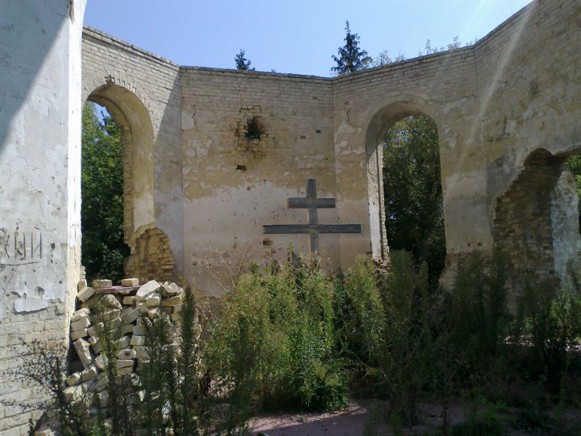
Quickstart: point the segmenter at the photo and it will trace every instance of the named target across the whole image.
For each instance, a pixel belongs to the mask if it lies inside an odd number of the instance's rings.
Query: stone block
[[[120,350],[117,354],[117,359],[126,360],[132,359],[136,358],[136,352],[134,349],[128,348],[129,349],[124,349]]]
[[[97,368],[102,371],[103,371],[107,368],[106,367],[108,360],[106,356],[102,354],[95,358],[94,363]]]
[[[123,299],[123,305],[129,306],[133,306],[135,304],[135,300],[134,296],[125,296]]]
[[[141,346],[145,345],[146,336],[138,336],[134,335],[131,339],[130,344],[132,346]]]
[[[88,336],[88,329],[85,328],[85,329],[76,330],[71,332],[70,336],[70,340],[75,341],[80,338],[84,338]]]
[[[78,292],[77,297],[82,303],[84,303],[90,298],[94,295],[95,291],[93,288],[89,287],[85,287]]]
[[[141,312],[138,306],[121,317],[124,324],[130,324],[137,320],[141,313]]]
[[[161,304],[165,307],[171,306],[175,306],[183,302],[183,294],[179,294],[177,295],[163,300]]]
[[[81,280],[78,282],[77,289],[79,291],[85,288],[86,287],[88,287],[88,283],[87,280]]]
[[[137,278],[127,278],[121,280],[121,286],[126,287],[137,287],[139,284],[139,279]]]
[[[100,280],[93,280],[92,284],[94,288],[100,289],[105,288],[109,288],[113,286],[113,284],[111,280],[107,279],[102,279]]]
[[[82,381],[85,382],[93,379],[97,376],[99,372],[96,366],[95,365],[91,365],[83,371],[81,373]]]
[[[89,367],[92,362],[92,358],[90,350],[90,347],[88,342],[81,338],[72,343],[85,369]]]
[[[74,312],[73,316],[71,318],[71,322],[75,322],[80,320],[84,318],[89,318],[91,314],[91,312],[89,308],[84,308],[78,310]]]
[[[135,296],[135,300],[138,301],[145,301],[148,296],[158,291],[158,290],[161,286],[157,281],[153,280],[152,280],[140,287]]]
[[[119,311],[122,307],[121,303],[119,301],[114,295],[110,294],[107,294],[102,296],[100,300],[100,304],[105,307],[115,309],[119,309]]]
[[[131,339],[128,337],[130,336],[124,336],[118,340],[117,343],[117,344],[120,350],[121,349],[128,348],[130,345]]]
[[[180,288],[174,283],[168,283],[166,282],[162,284],[162,295],[165,297],[174,296],[183,292],[184,291]]]
[[[82,318],[72,323],[71,324],[71,331],[75,331],[79,330],[86,329],[91,325],[89,318]]]
[[[153,293],[148,296],[145,301],[147,306],[150,307],[155,307],[160,306],[161,302],[162,303],[161,299],[161,295],[157,293]]]
[[[82,376],[81,377],[81,372],[76,372],[67,377],[66,380],[67,385],[72,386],[76,385],[79,383],[80,383]]]
[[[123,368],[130,367],[132,368],[134,364],[134,360],[132,359],[117,359],[116,362],[116,368],[119,369]]]

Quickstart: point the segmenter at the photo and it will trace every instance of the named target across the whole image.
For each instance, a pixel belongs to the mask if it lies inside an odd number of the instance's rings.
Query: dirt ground
[[[389,430],[383,415],[387,409],[386,402],[367,400],[350,400],[348,410],[332,413],[274,414],[255,417],[249,424],[253,435],[276,436],[361,436],[367,422],[371,420],[374,407],[379,424],[377,428],[377,435],[389,435],[393,433]],[[412,430],[404,430],[405,435],[420,435],[429,430],[433,430],[439,427],[442,410],[440,406],[427,403],[423,405],[420,418],[421,425],[414,426]],[[451,425],[458,424],[464,420],[465,407],[459,400],[450,405],[449,418]],[[526,436],[531,433],[514,430],[509,430],[510,436]],[[573,413],[578,418],[578,410]]]

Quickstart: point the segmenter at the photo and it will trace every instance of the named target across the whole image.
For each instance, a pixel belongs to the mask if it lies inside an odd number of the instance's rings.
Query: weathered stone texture
[[[152,203],[141,203],[141,213],[133,208],[133,218],[143,212],[148,218],[134,224],[131,232],[138,232],[141,225],[154,226],[167,234],[177,277],[181,276],[207,293],[218,295],[223,291],[218,282],[245,257],[282,256],[291,243],[296,251],[308,251],[307,237],[283,235],[264,237],[263,224],[305,223],[306,213],[287,208],[287,198],[302,195],[306,178],[316,178],[322,195],[337,198],[337,208],[321,211],[321,223],[361,223],[364,231],[358,235],[322,235],[321,250],[334,266],[349,267],[357,254],[370,253],[377,257],[387,257],[387,248],[379,144],[386,129],[399,119],[414,114],[430,116],[439,128],[448,265],[473,250],[489,251],[495,242],[491,219],[498,198],[509,189],[533,151],[543,147],[555,155],[581,146],[580,108],[579,3],[573,0],[558,1],[537,0],[472,47],[419,58],[334,79],[304,76],[185,67],[179,68],[170,62],[91,29],[86,29],[84,51],[86,69],[85,92],[106,85],[103,78],[109,76],[141,100],[152,123],[155,190]],[[134,252],[137,239],[127,235]]]

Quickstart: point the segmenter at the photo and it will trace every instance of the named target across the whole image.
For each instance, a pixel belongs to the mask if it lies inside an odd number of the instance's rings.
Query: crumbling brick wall
[[[157,228],[151,228],[145,230],[135,238],[131,255],[126,264],[126,274],[129,276],[139,278],[141,283],[156,279],[160,281],[171,281],[175,279],[175,264],[170,247],[170,241],[167,235],[161,230]]]

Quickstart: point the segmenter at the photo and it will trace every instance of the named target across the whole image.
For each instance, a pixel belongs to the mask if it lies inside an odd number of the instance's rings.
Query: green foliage
[[[219,375],[234,386],[234,394],[239,386],[247,405],[252,394],[256,394],[263,408],[269,409],[292,408],[304,410],[328,410],[345,406],[345,384],[343,380],[341,361],[335,356],[336,346],[333,321],[332,282],[314,261],[297,268],[288,263],[279,268],[253,269],[251,273],[241,277],[234,291],[226,296],[221,316],[212,333],[214,361],[220,362]]]
[[[430,360],[423,354],[429,349],[428,312],[428,291],[427,270],[425,266],[417,270],[410,254],[403,252],[392,252],[388,269],[378,274],[370,261],[363,257],[358,259],[354,267],[350,269],[345,279],[347,315],[342,334],[348,355],[362,363],[367,370],[367,375],[378,380],[378,386],[386,393],[390,402],[392,421],[402,420],[405,424],[414,423],[417,414],[419,394],[427,379],[426,363]]]
[[[345,29],[346,33],[344,46],[338,48],[338,57],[333,55],[332,57],[337,65],[331,68],[331,71],[338,75],[350,74],[365,68],[372,62],[371,58],[367,56],[367,51],[359,49],[359,36],[355,33],[351,33],[349,23],[347,20]]]
[[[438,132],[436,124],[429,118],[421,116],[410,116],[395,123],[387,132],[383,145],[383,173],[387,235],[390,247],[394,250],[406,250],[412,253],[416,264],[427,263],[433,287],[443,269],[446,256]]]
[[[575,155],[568,158],[566,162],[566,166],[569,171],[573,174],[577,187],[577,193],[579,198],[581,198],[581,155]],[[580,225],[581,225],[581,200],[578,205]]]
[[[83,110],[82,159],[82,197],[81,220],[83,240],[82,249],[82,261],[89,279],[108,277],[115,282],[123,278],[123,267],[125,258],[129,255],[129,249],[124,242],[123,165],[122,161],[123,149],[120,139],[120,131],[109,114],[104,114],[101,121],[96,114],[96,106],[92,103],[87,103]]]
[[[240,49],[239,53],[235,56],[235,61],[236,69],[246,71],[254,71],[254,68],[251,68],[251,61],[246,58],[245,57],[245,50],[241,49]]]

